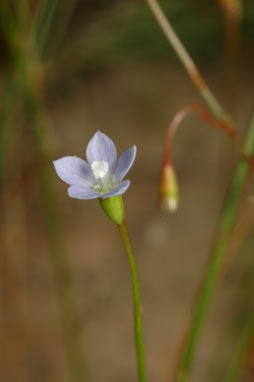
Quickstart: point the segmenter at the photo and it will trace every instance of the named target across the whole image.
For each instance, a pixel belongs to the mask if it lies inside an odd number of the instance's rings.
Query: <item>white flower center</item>
[[[109,165],[107,162],[103,161],[93,161],[91,165],[91,168],[96,179],[103,179],[108,173],[109,169]]]

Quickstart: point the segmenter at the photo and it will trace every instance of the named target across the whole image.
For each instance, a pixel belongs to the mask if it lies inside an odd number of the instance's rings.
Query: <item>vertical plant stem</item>
[[[60,44],[65,36],[66,30],[67,30],[72,16],[75,10],[78,0],[72,0],[71,2],[68,0],[62,0],[58,6],[57,9],[57,16],[54,25],[54,33],[50,35],[50,53],[47,49],[47,55],[49,54],[50,56],[51,57],[56,55],[59,50]]]
[[[194,313],[193,320],[188,333],[184,351],[180,363],[179,369],[177,375],[177,382],[184,382],[188,380],[188,376],[192,365],[199,337],[205,320],[208,309],[210,305],[217,278],[218,277],[230,234],[233,226],[237,204],[244,182],[248,173],[248,167],[245,161],[241,160],[237,166],[225,205],[220,225],[218,239],[211,257],[211,261],[207,273],[206,277],[201,288],[200,295]],[[254,118],[253,116],[244,146],[246,154],[250,155],[254,153]]]
[[[146,380],[144,353],[143,337],[142,320],[141,304],[139,286],[136,264],[134,255],[133,251],[126,226],[125,220],[121,225],[118,225],[119,230],[123,240],[124,246],[126,250],[129,262],[132,280],[133,295],[134,309],[134,314],[135,334],[136,344],[137,362],[138,368],[139,382],[145,382]]]
[[[3,311],[3,321],[2,344],[3,347],[1,371],[3,381],[24,382],[27,380],[27,370],[25,361],[27,353],[27,325],[26,321],[27,311],[26,307],[27,303],[27,295],[26,284],[27,274],[26,270],[27,258],[27,226],[25,204],[24,190],[20,187],[18,194],[14,197],[8,193],[8,185],[5,183],[1,193],[3,205],[1,209],[1,279]],[[21,153],[17,149],[15,154]],[[16,168],[16,172],[19,173],[19,168]]]
[[[58,0],[41,0],[39,6],[38,14],[37,23],[34,27],[34,29],[33,33],[36,33],[37,41],[37,45],[38,55],[41,57],[43,54],[50,31],[58,5]]]
[[[242,0],[217,0],[219,8],[221,8],[224,17],[225,23],[225,65],[225,70],[226,80],[227,80],[230,93],[228,93],[231,97],[235,95],[236,81],[238,74],[240,54],[241,54],[241,26],[243,15],[243,4]]]
[[[212,295],[219,272],[222,260],[224,256],[227,243],[233,225],[237,203],[245,179],[247,175],[248,169],[245,162],[241,161],[238,165],[236,170],[226,203],[220,226],[219,238],[213,252],[211,261],[206,278],[204,281],[199,300],[195,310],[193,320],[187,338],[185,349],[180,364],[177,376],[177,381],[182,382],[187,381],[189,372],[193,362],[194,355],[202,327],[203,326],[207,311],[210,305]],[[175,32],[159,5],[157,0],[146,0],[154,15],[157,21],[189,75],[207,104],[216,117],[226,124],[231,128],[233,124],[231,120],[207,85],[195,64]],[[245,144],[245,154],[249,155],[253,154],[254,148],[254,120],[253,118]]]
[[[56,281],[62,313],[62,320],[70,372],[72,382],[85,382],[85,370],[81,346],[77,305],[73,288],[72,278],[68,263],[64,249],[62,238],[57,200],[54,190],[50,172],[46,165],[49,161],[48,144],[46,134],[44,130],[41,106],[37,99],[36,95],[29,91],[29,85],[25,94],[26,104],[26,112],[33,136],[40,167],[39,181],[46,229]]]
[[[241,338],[238,346],[236,350],[235,356],[232,362],[231,367],[225,380],[227,382],[235,382],[240,380],[240,376],[242,369],[242,367],[249,349],[250,345],[254,338],[254,313],[252,313],[247,323]]]
[[[38,78],[35,77],[38,63],[35,46],[35,36],[31,40],[28,38],[26,26],[22,20],[16,18],[11,8],[7,6],[7,2],[0,2],[0,21],[8,46],[11,56],[13,71],[10,71],[11,75],[14,73],[15,85],[25,105],[24,110],[34,143],[36,155],[40,166],[39,179],[42,203],[45,221],[45,226],[51,258],[56,280],[56,286],[58,291],[64,337],[66,345],[68,366],[70,375],[71,382],[85,382],[85,369],[83,359],[79,329],[78,309],[73,288],[72,276],[64,248],[56,197],[49,167],[51,161],[50,146],[47,135],[41,91],[38,85]],[[51,14],[55,9],[57,0],[47,1],[48,8],[52,9]],[[12,90],[10,97],[9,104],[13,106],[17,91]],[[46,32],[50,26],[47,20]],[[50,17],[51,24],[53,17]],[[43,13],[48,11],[44,9]]]
[[[176,53],[189,75],[192,80],[200,92],[205,101],[208,105],[216,117],[225,122],[232,124],[231,120],[218,101],[208,86],[205,81],[194,62],[179,38],[175,32],[165,14],[162,10],[157,0],[146,0],[155,17],[157,21]]]
[[[23,161],[23,151],[22,134],[19,128],[13,131],[13,123],[19,111],[20,95],[15,85],[14,77],[6,70],[1,77],[0,128],[0,209],[1,213],[0,232],[1,292],[2,323],[1,332],[2,345],[1,380],[26,382],[26,368],[25,361],[27,348],[26,305],[26,267],[27,245],[27,227],[24,188],[20,187],[15,199],[10,193],[8,188],[10,175],[20,179]],[[0,22],[2,37],[5,42],[10,63],[16,59],[15,44],[14,38],[16,27],[10,15],[8,2],[3,0],[0,4]],[[10,160],[15,154],[19,159],[14,167]]]
[[[59,44],[63,37],[65,33],[72,15],[75,9],[78,0],[74,0],[70,1],[66,0],[58,1],[60,0],[41,0],[38,7],[37,13],[32,26],[32,35],[36,38],[37,52],[40,58],[45,59],[45,49],[47,48],[46,56],[51,55],[57,51],[57,48],[59,48]],[[54,23],[54,33],[50,33],[53,25]],[[50,48],[50,53],[47,49]],[[49,42],[49,47],[47,45]]]
[[[8,132],[9,126],[9,120],[11,119],[12,113],[10,113],[12,104],[12,95],[13,87],[12,80],[8,76],[4,76],[0,96],[1,100],[0,107],[0,190],[2,186],[4,179],[4,172],[5,172],[4,168],[6,152],[6,147],[9,136]]]
[[[18,192],[14,197],[10,191],[8,182],[10,175],[16,179],[21,180],[24,148],[21,129],[17,128],[14,135],[13,126],[13,122],[19,113],[18,100],[20,96],[14,86],[12,79],[4,74],[3,83],[3,88],[1,93],[0,124],[1,139],[0,162],[1,175],[0,180],[0,208],[1,212],[0,233],[0,258],[2,301],[3,320],[2,318],[3,327],[1,329],[3,354],[2,355],[1,380],[26,382],[26,370],[25,361],[27,348],[26,301],[27,303],[26,288],[26,270],[27,248],[27,222],[26,217],[25,194],[23,187],[19,187]],[[14,157],[15,154],[19,160],[15,165],[8,159]],[[16,96],[14,100],[12,97],[14,90]]]

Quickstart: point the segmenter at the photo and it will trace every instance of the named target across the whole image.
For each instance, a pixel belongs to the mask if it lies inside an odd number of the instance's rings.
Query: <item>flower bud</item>
[[[161,210],[167,211],[169,212],[173,212],[177,210],[179,202],[178,185],[173,167],[168,163],[167,163],[163,165],[161,177],[160,190],[160,200],[159,202]]]

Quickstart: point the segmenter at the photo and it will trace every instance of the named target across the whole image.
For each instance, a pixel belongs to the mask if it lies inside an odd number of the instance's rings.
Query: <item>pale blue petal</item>
[[[104,161],[108,163],[109,165],[110,172],[115,171],[117,153],[116,152],[116,148],[114,144],[110,138],[109,138],[104,134],[99,131],[97,131],[89,142],[86,151],[87,162],[88,161],[90,165],[95,161]]]
[[[122,180],[127,173],[131,167],[135,159],[136,155],[136,147],[134,144],[134,146],[128,149],[122,153],[118,160],[117,164],[116,175],[116,179],[118,182]]]
[[[90,166],[83,160],[75,156],[69,156],[56,160],[53,162],[55,169],[59,177],[65,182],[70,185],[74,184],[88,186],[93,184],[93,178],[91,172]]]
[[[105,194],[101,194],[100,197],[103,199],[119,195],[122,195],[128,188],[130,184],[130,181],[128,180],[126,180],[117,185],[114,189],[109,192]]]
[[[73,185],[68,188],[68,194],[71,198],[84,199],[93,199],[97,198],[102,195],[101,194],[91,189],[81,185]]]

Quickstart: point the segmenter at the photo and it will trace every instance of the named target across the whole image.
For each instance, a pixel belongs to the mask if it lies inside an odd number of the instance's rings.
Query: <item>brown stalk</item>
[[[241,140],[238,133],[236,129],[232,123],[225,122],[217,119],[205,109],[202,105],[194,103],[186,106],[179,111],[177,113],[171,122],[169,126],[168,131],[165,142],[163,158],[162,167],[167,163],[171,163],[171,148],[174,135],[178,127],[183,120],[190,112],[194,111],[198,112],[200,117],[206,122],[217,129],[225,132],[232,141],[242,157],[247,163],[251,172],[254,172],[254,167],[253,158],[245,154]]]

